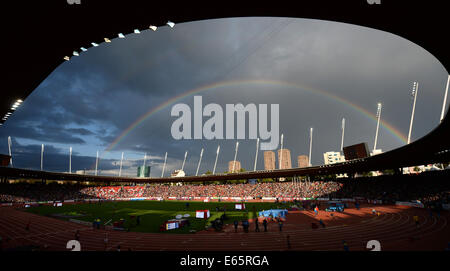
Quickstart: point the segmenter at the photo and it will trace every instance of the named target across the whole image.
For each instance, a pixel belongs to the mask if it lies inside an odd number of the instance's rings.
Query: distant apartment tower
[[[291,158],[290,150],[288,149],[282,149],[282,153],[281,150],[278,150],[278,157],[279,165],[279,169],[292,169]],[[280,164],[281,161],[281,166]]]
[[[264,154],[264,169],[267,170],[272,170],[276,169],[276,165],[275,152],[271,151],[265,151]]]
[[[343,155],[342,156],[340,152],[327,152],[323,154],[324,159],[324,163],[325,165],[338,163],[346,161]]]
[[[146,166],[144,169],[140,166],[138,166],[137,171],[137,177],[150,177],[151,167],[152,166]]]
[[[241,169],[241,163],[239,161],[235,161],[234,170],[234,172],[239,172]],[[233,167],[234,161],[229,161],[228,166],[228,172],[233,172]]]
[[[307,167],[309,166],[309,162],[308,157],[307,155],[301,155],[299,156],[298,157],[298,167],[301,168]]]

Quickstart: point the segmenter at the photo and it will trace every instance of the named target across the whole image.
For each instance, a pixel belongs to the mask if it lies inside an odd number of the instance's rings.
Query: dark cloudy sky
[[[309,128],[314,127],[312,161],[314,165],[323,164],[323,151],[339,151],[341,118],[347,118],[345,145],[367,142],[372,150],[376,126],[375,118],[363,113],[358,107],[375,114],[378,101],[383,103],[382,120],[406,137],[408,132],[412,103],[410,94],[414,80],[420,82],[412,137],[415,141],[438,125],[448,72],[437,59],[422,48],[407,40],[389,33],[352,25],[324,21],[286,18],[232,18],[177,24],[174,28],[160,27],[156,32],[149,30],[127,35],[125,39],[114,38],[111,43],[102,43],[60,65],[24,102],[0,129],[0,153],[8,153],[7,137],[12,136],[14,166],[35,169],[40,167],[40,144],[45,144],[44,168],[48,170],[68,171],[68,147],[74,147],[72,170],[89,169],[94,168],[96,151],[101,151],[100,169],[104,175],[117,174],[121,151],[125,152],[124,175],[134,176],[146,151],[149,158],[146,164],[153,164],[151,176],[160,176],[164,153],[169,152],[167,172],[180,168],[185,151],[189,152],[185,170],[189,176],[195,173],[201,147],[205,148],[201,173],[213,167],[217,145],[222,145],[217,171],[225,172],[227,162],[233,159],[235,140],[176,140],[171,137],[170,128],[175,118],[170,116],[171,104],[148,117],[123,137],[110,151],[106,151],[116,138],[144,114],[171,99],[191,90],[222,82],[233,82],[197,93],[203,97],[203,103],[218,103],[224,108],[226,103],[280,104],[280,132],[285,136],[284,147],[291,150],[293,166],[297,164],[295,156],[309,152]],[[240,140],[238,159],[246,169],[253,169],[256,140]],[[404,145],[404,141],[383,125],[380,130],[378,147],[385,151]],[[193,95],[188,95],[174,103],[187,103],[193,110]],[[263,169],[262,151],[256,168]],[[284,83],[263,83],[273,81]]]

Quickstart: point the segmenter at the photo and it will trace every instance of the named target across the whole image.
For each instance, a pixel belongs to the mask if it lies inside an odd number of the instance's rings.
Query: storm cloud
[[[205,149],[200,173],[212,169],[218,144],[221,148],[217,172],[227,170],[227,162],[233,159],[236,140],[175,140],[169,131],[174,118],[170,116],[170,110],[174,103],[184,103],[193,107],[193,95],[202,95],[204,104],[216,103],[225,108],[225,104],[280,104],[280,131],[285,137],[284,147],[291,150],[292,164],[296,167],[296,156],[309,152],[309,127],[314,128],[312,161],[314,165],[323,164],[323,152],[340,150],[341,118],[346,118],[345,145],[367,142],[373,148],[376,124],[374,117],[378,101],[383,103],[382,119],[388,126],[381,126],[378,147],[386,151],[402,146],[408,132],[412,103],[410,94],[414,80],[419,82],[419,87],[412,139],[417,140],[438,125],[445,85],[448,73],[437,59],[424,49],[405,39],[383,31],[347,24],[315,20],[284,18],[230,18],[177,24],[174,28],[162,27],[155,31],[148,30],[93,47],[59,66],[24,102],[0,129],[0,153],[7,153],[7,136],[14,138],[13,151],[17,157],[17,166],[28,168],[39,167],[40,143],[48,145],[47,170],[67,171],[67,150],[70,145],[77,153],[73,159],[74,169],[92,169],[97,149],[101,152],[101,167],[105,174],[117,173],[121,152],[126,152],[126,174],[135,175],[145,153],[150,156],[148,163],[152,165],[152,176],[160,176],[165,152],[169,153],[167,173],[181,167],[184,151],[190,152],[185,168],[189,175],[195,174],[201,148]],[[240,140],[238,158],[245,169],[253,169],[256,141],[247,139]],[[263,169],[263,157],[260,151],[257,169]],[[160,106],[172,99],[166,106]]]

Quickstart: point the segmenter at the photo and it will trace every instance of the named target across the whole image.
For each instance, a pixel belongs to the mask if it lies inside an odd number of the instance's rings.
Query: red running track
[[[312,211],[305,211],[289,212],[280,233],[277,223],[269,223],[268,231],[264,232],[262,224],[260,224],[260,232],[254,232],[255,224],[251,223],[250,232],[244,233],[241,226],[235,234],[233,225],[226,225],[221,233],[211,230],[198,232],[194,234],[172,234],[125,232],[101,230],[95,230],[90,227],[54,218],[41,216],[9,207],[0,208],[0,235],[3,239],[2,249],[33,245],[39,246],[41,250],[67,250],[66,245],[69,240],[75,239],[75,232],[79,229],[80,235],[81,250],[115,250],[119,244],[122,250],[183,251],[223,251],[266,250],[273,251],[296,250],[343,250],[343,239],[347,242],[350,250],[367,250],[366,245],[369,240],[378,240],[381,244],[381,250],[444,250],[450,241],[449,212],[442,212],[439,218],[436,214],[431,217],[427,210],[412,207],[398,206],[365,206],[359,210],[352,208],[346,209],[344,213],[328,213],[321,210],[317,218]],[[315,229],[311,229],[311,223],[318,223],[319,218],[323,220],[326,226]],[[417,228],[413,218],[416,214],[419,218],[420,224]],[[377,215],[371,214],[374,207],[381,214]],[[104,237],[108,232],[108,242],[105,247]],[[291,248],[288,248],[287,238],[289,234]],[[30,226],[27,231],[26,226],[30,221]]]

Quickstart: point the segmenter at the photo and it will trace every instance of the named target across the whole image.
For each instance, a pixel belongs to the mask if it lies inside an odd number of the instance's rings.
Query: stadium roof
[[[450,64],[450,55],[441,30],[448,24],[446,10],[443,3],[435,3],[427,6],[424,1],[403,3],[399,1],[383,2],[379,5],[370,5],[365,0],[347,1],[328,1],[325,9],[323,1],[311,1],[307,3],[275,3],[267,4],[255,3],[247,7],[241,7],[238,3],[231,1],[206,5],[200,2],[185,1],[184,3],[160,2],[156,5],[149,1],[83,1],[79,4],[67,4],[71,1],[32,1],[25,3],[18,1],[8,1],[2,5],[4,11],[15,16],[3,17],[2,31],[3,41],[3,75],[2,97],[0,101],[0,113],[2,117],[15,111],[11,108],[19,99],[25,101],[27,96],[55,69],[65,61],[64,57],[74,57],[74,51],[81,55],[84,50],[110,39],[117,37],[119,33],[127,34],[133,33],[135,29],[142,30],[165,25],[170,21],[175,23],[218,18],[254,16],[292,17],[318,19],[349,23],[387,31],[407,39],[426,49],[440,61],[448,71]],[[351,164],[332,166],[328,171],[351,166],[366,169],[385,168],[429,161],[438,161],[448,159],[450,146],[450,122],[448,113],[442,123],[427,135],[413,143],[391,151]],[[416,16],[423,13],[434,14],[426,20]],[[0,125],[5,121],[0,118]],[[441,31],[442,35],[435,34]]]

